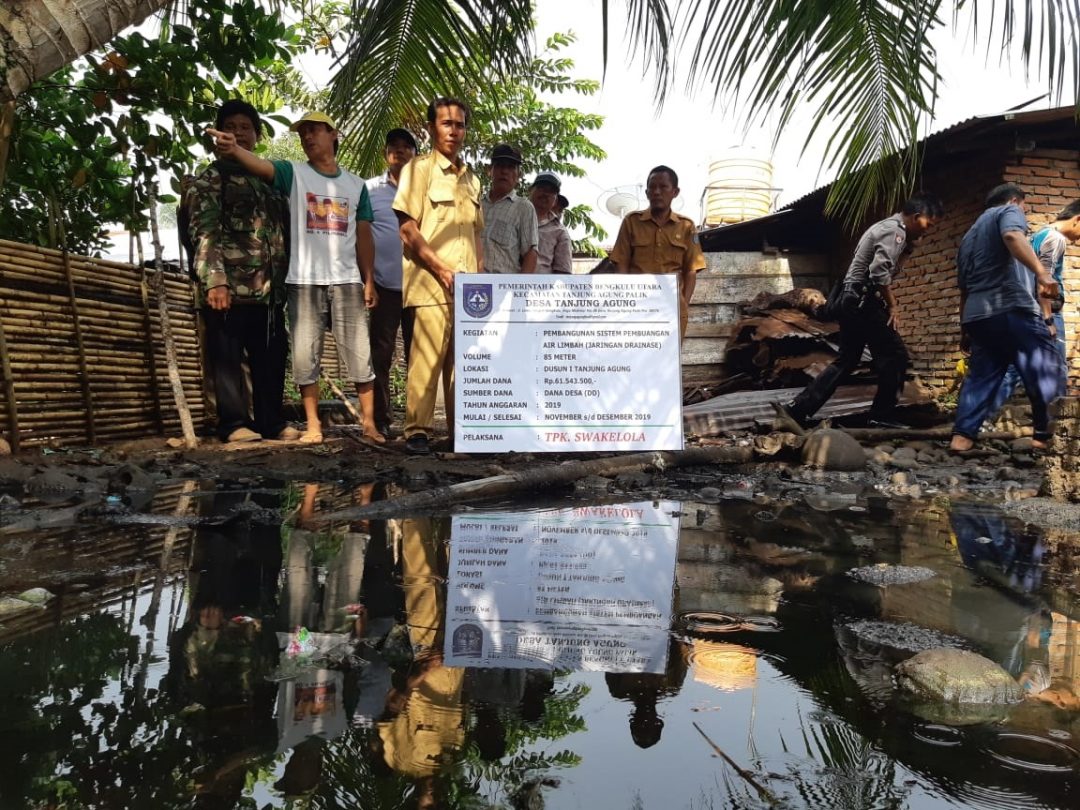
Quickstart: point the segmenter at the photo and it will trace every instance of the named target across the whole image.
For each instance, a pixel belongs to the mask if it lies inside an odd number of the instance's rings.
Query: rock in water
[[[938,648],[921,652],[900,664],[896,670],[897,683],[900,688],[920,700],[954,704],[1005,705],[1017,702],[1023,698],[1023,690],[1014,678],[995,662],[970,651]]]
[[[826,428],[813,431],[807,437],[801,454],[804,464],[826,470],[843,471],[855,471],[864,469],[867,463],[866,456],[860,444],[846,432],[836,429]]]
[[[43,605],[54,597],[47,589],[39,587],[27,590],[17,596],[17,599],[27,602],[34,605]]]

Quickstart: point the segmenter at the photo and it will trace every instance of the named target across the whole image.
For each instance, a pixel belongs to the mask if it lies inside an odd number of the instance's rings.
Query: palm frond
[[[817,137],[825,138],[825,165],[838,173],[828,199],[828,210],[853,226],[870,210],[888,208],[916,187],[920,161],[916,146],[921,130],[933,117],[940,78],[930,33],[946,24],[940,15],[945,0],[727,0],[683,0],[677,19],[681,45],[690,47],[689,89],[710,89],[715,101],[745,105],[747,126],[769,122],[775,127],[774,140],[795,121],[796,112],[808,107],[813,111],[803,150]],[[1018,43],[1023,65],[1048,83],[1058,98],[1071,83],[1080,107],[1080,4],[1075,0],[992,0],[989,4],[966,0],[952,0],[952,27],[969,20],[974,40],[986,41],[988,52],[1005,52]]]
[[[667,0],[626,0],[627,28],[629,35],[629,52],[626,56],[641,59],[644,75],[652,71],[655,79],[655,100],[658,108],[662,106],[671,81],[672,70],[671,66],[674,53],[674,25]],[[602,0],[602,38],[603,63],[605,76],[609,57],[609,0]]]
[[[744,102],[749,123],[774,123],[774,142],[806,105],[813,109],[813,118],[803,149],[819,136],[825,137],[826,165],[839,172],[831,190],[827,209],[854,226],[867,210],[890,207],[914,188],[919,164],[916,145],[920,124],[929,120],[937,93],[936,55],[928,39],[929,31],[940,22],[938,12],[941,0],[910,0],[903,4],[881,0],[791,0],[769,3],[758,0],[733,0],[722,8],[705,0],[689,0],[683,27],[701,31],[693,45],[693,58],[688,80],[691,86],[711,85],[717,99],[726,96],[731,103]]]
[[[466,96],[469,88],[524,68],[531,59],[532,23],[530,0],[352,0],[353,27],[343,63],[331,81],[330,110],[339,117],[344,135],[345,161],[357,173],[372,174],[381,168],[383,137],[388,129],[422,119],[429,101],[439,95]]]

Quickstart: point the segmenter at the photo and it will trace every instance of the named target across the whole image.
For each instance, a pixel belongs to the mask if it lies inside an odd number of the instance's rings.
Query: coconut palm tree
[[[829,204],[852,220],[868,208],[894,202],[915,186],[919,160],[914,144],[934,113],[939,79],[934,34],[944,31],[985,43],[988,53],[1006,53],[1017,44],[1022,68],[1048,83],[1059,99],[1064,87],[1080,92],[1080,0],[621,0],[631,38],[631,55],[653,74],[658,104],[671,86],[678,53],[687,56],[686,84],[719,102],[743,102],[748,122],[759,122],[773,113],[777,133],[792,123],[794,112],[809,105],[814,117],[806,139],[825,137],[825,164],[839,173]],[[435,93],[455,93],[527,63],[532,51],[531,0],[352,0],[353,30],[350,45],[332,80],[332,106],[347,118],[356,148],[376,148],[388,122],[412,119]],[[169,6],[172,0],[6,0],[0,7],[0,103],[14,97],[32,82],[93,49],[102,47],[118,32]],[[614,2],[600,0],[605,60]],[[186,0],[190,4],[228,2],[224,0]],[[484,59],[462,59],[480,52]]]

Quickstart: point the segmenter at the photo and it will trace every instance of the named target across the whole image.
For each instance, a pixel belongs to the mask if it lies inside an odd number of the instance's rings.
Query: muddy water
[[[103,502],[88,510],[65,503],[8,502],[0,515],[0,598],[46,588],[43,606],[4,601],[0,627],[0,807],[499,807],[530,808],[913,807],[1080,807],[1080,617],[1069,537],[1021,525],[989,507],[943,502],[893,503],[861,498],[814,504],[661,502],[476,508],[456,514],[323,527],[313,522],[320,513],[384,496],[380,489],[205,481],[174,483],[132,504]],[[899,701],[891,677],[893,665],[926,646],[955,646],[983,653],[1031,688],[1024,702],[981,718]]]

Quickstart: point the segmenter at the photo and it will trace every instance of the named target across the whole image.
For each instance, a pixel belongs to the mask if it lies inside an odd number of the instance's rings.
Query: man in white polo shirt
[[[300,390],[308,426],[300,441],[312,445],[323,441],[318,411],[320,364],[324,332],[331,325],[347,378],[356,385],[363,418],[363,436],[378,443],[386,442],[374,422],[374,375],[370,358],[367,310],[378,304],[373,275],[374,249],[371,227],[373,216],[364,180],[341,168],[336,161],[339,135],[334,121],[324,113],[310,111],[289,128],[298,134],[308,161],[267,161],[238,146],[232,133],[210,129],[219,156],[234,158],[252,174],[273,182],[274,186],[289,196],[291,228],[290,266],[286,281],[291,332],[294,379]]]

